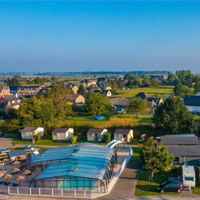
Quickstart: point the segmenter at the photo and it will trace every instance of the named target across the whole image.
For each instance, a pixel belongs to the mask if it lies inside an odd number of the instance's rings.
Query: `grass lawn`
[[[181,168],[179,167],[175,167],[175,168],[167,172],[163,175],[156,173],[154,176],[154,181],[149,181],[150,171],[148,170],[142,170],[141,174],[140,174],[136,188],[135,195],[138,196],[145,196],[160,195],[164,195],[162,194],[169,195],[177,195],[180,193],[172,192],[162,193],[156,192],[156,187],[160,184],[167,180],[169,176],[176,176],[181,174]]]
[[[130,145],[138,145],[138,140],[139,139],[135,138],[130,142]]]
[[[200,178],[199,173],[200,175],[199,171],[200,173],[200,167],[195,167],[196,179],[196,187],[193,188],[193,193],[196,194],[200,194]]]
[[[141,152],[139,147],[132,147],[133,153],[132,158],[140,158],[140,152]]]
[[[121,97],[132,98],[137,94],[140,92],[144,92],[151,96],[155,96],[156,95],[161,96],[165,94],[172,94],[173,92],[173,90],[174,86],[161,86],[157,87],[151,87],[137,88],[126,90],[118,90],[116,95],[111,96],[114,97]]]
[[[152,115],[142,114],[141,113],[139,117],[135,114],[119,114],[112,116],[108,119],[102,120],[93,120],[92,116],[83,116],[71,117],[66,120],[59,122],[59,125],[62,126],[88,126],[88,125],[95,128],[108,128],[114,126],[118,127],[129,126],[133,126],[137,124],[151,124],[152,122]]]

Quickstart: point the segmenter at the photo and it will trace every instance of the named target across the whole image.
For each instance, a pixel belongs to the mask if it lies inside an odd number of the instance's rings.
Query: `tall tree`
[[[180,83],[179,83],[175,86],[174,90],[174,94],[183,98],[184,96],[189,95],[193,95],[194,91],[192,88],[187,87],[187,86]]]
[[[143,100],[140,98],[135,98],[135,99],[131,101],[130,100],[128,105],[127,107],[127,111],[130,112],[137,112],[138,117],[139,116],[139,112],[145,110],[147,106],[147,103],[145,99]]]
[[[17,77],[14,77],[10,79],[5,83],[9,86],[20,86],[21,85],[20,82]]]
[[[164,104],[160,105],[155,111],[153,118],[153,122],[155,123],[156,127],[159,127],[166,131],[168,133],[178,133],[184,131],[188,131],[192,129],[194,122],[193,115],[189,112],[187,108],[184,104],[182,99],[179,97],[170,96],[170,97],[165,100]]]
[[[86,105],[86,110],[93,115],[97,115],[97,116],[108,113],[111,109],[111,105],[110,101],[108,97],[104,95],[102,95],[99,93],[90,93],[86,96],[86,100],[85,107]]]
[[[171,166],[173,162],[173,155],[168,153],[168,149],[161,144],[163,143],[158,142],[153,138],[151,137],[150,139],[146,141],[142,146],[141,144],[141,155],[140,160],[141,158],[141,163],[146,169],[150,169],[151,171],[151,180],[153,180],[154,173],[161,172],[163,172],[169,169]]]
[[[81,84],[78,89],[78,92],[77,93],[83,96],[85,96],[86,92],[86,91],[83,85]]]

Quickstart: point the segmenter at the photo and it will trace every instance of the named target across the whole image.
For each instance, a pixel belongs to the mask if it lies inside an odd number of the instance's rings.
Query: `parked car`
[[[163,183],[157,187],[157,191],[162,193],[167,192],[176,192],[180,193],[182,191],[183,187],[183,186],[180,180],[170,180],[172,181],[167,181]]]
[[[161,137],[155,137],[155,139],[158,143],[159,142],[161,141]]]
[[[21,132],[18,132],[17,137],[17,138],[21,138]]]

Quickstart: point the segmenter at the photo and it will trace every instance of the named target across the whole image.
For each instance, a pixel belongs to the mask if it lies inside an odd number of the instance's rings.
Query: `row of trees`
[[[159,80],[156,78],[151,77],[147,75],[147,76],[141,75],[143,76],[134,76],[130,73],[125,74],[126,86],[131,87],[148,87],[153,86],[155,87],[159,85],[168,85],[175,86],[174,91],[175,95],[181,96],[182,97],[186,95],[192,95],[195,93],[200,92],[200,76],[192,74],[190,70],[179,70],[181,71],[177,71],[175,74],[171,72],[168,73],[168,78],[166,79]]]

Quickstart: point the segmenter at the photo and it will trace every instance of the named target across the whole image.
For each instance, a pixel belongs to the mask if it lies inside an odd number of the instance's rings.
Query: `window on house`
[[[54,133],[55,138],[57,135],[57,133]]]
[[[90,133],[88,136],[91,137],[94,135]]]

